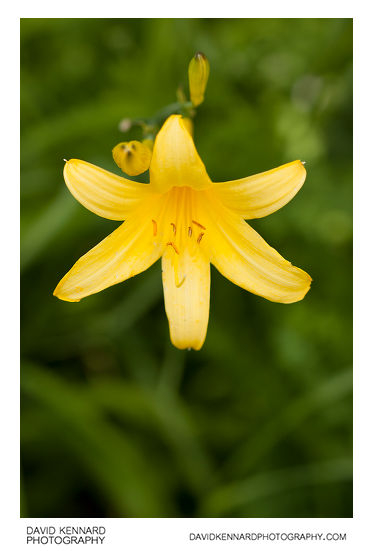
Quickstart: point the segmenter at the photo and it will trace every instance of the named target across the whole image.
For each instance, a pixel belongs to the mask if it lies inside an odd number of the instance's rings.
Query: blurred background
[[[21,213],[22,312],[21,415],[22,517],[352,517],[352,320],[352,19],[22,19],[21,24]],[[143,274],[76,303],[62,302],[52,296],[53,289],[74,262],[119,225],[85,210],[69,193],[62,178],[63,158],[80,158],[120,174],[110,155],[117,142],[138,137],[118,132],[119,119],[148,117],[174,99],[178,84],[187,85],[187,65],[198,49],[209,57],[211,69],[207,92],[195,123],[195,142],[213,181],[231,180],[266,170],[296,159],[305,160],[308,174],[304,187],[285,208],[251,224],[282,255],[314,277],[311,290],[302,302],[290,305],[274,304],[236,287],[213,269],[210,320],[206,343],[200,352],[179,351],[170,344],[164,307],[159,262]]]

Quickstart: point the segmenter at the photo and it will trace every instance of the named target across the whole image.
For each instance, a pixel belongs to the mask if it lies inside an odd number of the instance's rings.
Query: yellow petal
[[[142,213],[136,212],[111,234],[78,260],[70,270],[59,283],[53,294],[62,300],[71,301],[78,301],[83,298],[127,279],[147,269],[160,257],[164,249],[164,244],[155,241],[152,223],[152,217],[159,207],[153,199],[149,204],[142,208]]]
[[[301,161],[297,160],[274,169],[248,177],[228,182],[214,184],[214,190],[223,203],[229,208],[241,216],[246,219],[260,218],[276,211],[290,201],[302,186],[306,177],[306,171]]]
[[[206,336],[209,314],[210,284],[210,264],[197,247],[191,247],[180,250],[178,254],[172,246],[168,246],[162,258],[162,274],[166,312],[169,322],[171,342],[179,349],[192,348],[199,350],[202,346]]]
[[[211,261],[223,275],[237,285],[253,293],[275,302],[290,303],[301,300],[309,290],[312,278],[304,271],[294,266],[286,260],[274,249],[267,244],[244,220],[227,209],[218,205],[211,192],[206,192],[210,200],[210,204],[205,203],[205,210],[206,230],[200,247],[209,249]]]
[[[141,174],[146,171],[149,167],[152,155],[151,150],[147,143],[144,143],[135,140],[128,142],[122,142],[118,144],[113,148],[112,153],[114,160],[121,170],[130,176],[135,176]],[[146,141],[150,143],[150,140]]]
[[[211,181],[206,171],[205,167],[196,150],[193,140],[184,123],[181,115],[171,115],[166,121],[162,127],[156,138],[150,168],[150,182],[153,189],[158,192],[162,193],[167,191],[174,186],[188,186],[194,189],[205,189],[211,186]]]
[[[183,117],[182,121],[185,127],[193,139],[194,129],[194,125],[192,119],[188,117]]]
[[[66,184],[74,197],[83,205],[88,209],[102,217],[114,220],[124,220],[139,204],[144,198],[148,197],[150,193],[150,185],[137,183],[114,174],[87,162],[75,159],[72,159],[66,162],[64,169],[64,176]]]

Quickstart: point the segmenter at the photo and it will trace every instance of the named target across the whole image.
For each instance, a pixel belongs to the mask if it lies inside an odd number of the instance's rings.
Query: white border
[[[370,549],[372,545],[371,523],[372,497],[372,446],[371,442],[372,364],[370,345],[372,338],[372,301],[371,294],[373,267],[371,212],[373,182],[368,168],[371,155],[372,134],[369,124],[372,119],[372,71],[371,67],[372,45],[371,17],[361,2],[327,2],[319,0],[312,2],[312,7],[293,2],[263,2],[260,7],[252,5],[239,9],[239,1],[219,6],[192,0],[185,6],[152,4],[147,6],[142,3],[136,11],[126,2],[115,0],[109,4],[67,0],[53,6],[51,2],[35,1],[11,6],[3,19],[1,38],[3,123],[1,135],[3,208],[2,223],[1,287],[3,291],[2,302],[2,368],[3,372],[1,404],[2,454],[1,472],[2,476],[1,509],[2,530],[0,544],[3,549],[25,549],[26,525],[76,525],[99,524],[107,527],[107,544],[101,547],[116,550],[155,549],[176,551],[203,546],[209,548],[221,546],[227,549],[259,544],[262,550],[276,545],[283,549],[298,549],[297,543],[204,542],[189,542],[189,532],[259,532],[348,532],[347,542],[324,544],[328,546],[343,545],[344,549]],[[354,278],[355,303],[354,406],[354,456],[355,510],[354,519],[62,519],[19,519],[19,375],[18,366],[19,332],[18,246],[19,240],[18,193],[19,167],[19,17],[140,17],[139,11],[150,17],[264,17],[270,13],[272,17],[354,17],[354,109],[355,113],[354,168],[355,263]],[[315,547],[324,543],[309,542],[304,544]]]
[[[260,551],[270,549],[292,550],[302,548],[315,549],[320,548],[333,550],[336,546],[347,549],[358,551],[356,534],[353,519],[224,519],[217,518],[209,519],[187,519],[183,518],[171,519],[131,519],[23,519],[18,527],[17,542],[17,550],[42,548],[49,550],[55,550],[61,548],[71,548],[108,549],[117,551],[130,550],[182,551],[220,549],[238,550],[255,548]],[[102,545],[85,545],[79,546],[65,545],[26,545],[26,526],[70,526],[87,526],[92,525],[105,527],[107,541]],[[295,540],[285,541],[278,540],[268,541],[262,539],[250,541],[203,541],[191,539],[190,534],[250,533],[254,538],[257,533],[272,535],[281,538],[285,534],[303,533],[308,534],[347,534],[347,541],[325,541],[316,539],[299,542]],[[360,547],[365,551],[369,547]]]

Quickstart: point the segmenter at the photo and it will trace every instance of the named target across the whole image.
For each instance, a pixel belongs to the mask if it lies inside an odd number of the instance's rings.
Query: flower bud
[[[132,141],[128,142],[121,142],[113,148],[112,153],[115,162],[121,170],[130,176],[135,176],[144,172],[149,168],[152,155],[151,147],[146,144],[136,141]]]
[[[209,63],[205,55],[200,52],[197,52],[190,62],[188,72],[189,76],[189,80],[190,98],[193,105],[196,106],[200,105],[204,99],[204,95],[209,75]]]
[[[131,128],[132,124],[132,120],[129,118],[125,118],[121,120],[118,126],[120,131],[122,132],[126,132]]]

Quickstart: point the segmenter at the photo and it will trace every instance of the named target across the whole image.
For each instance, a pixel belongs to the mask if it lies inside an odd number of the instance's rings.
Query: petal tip
[[[60,283],[59,283],[53,292],[53,296],[54,296],[60,300],[67,302],[80,302],[80,299],[74,299],[70,298],[64,294],[61,288],[62,287]]]
[[[302,172],[303,172],[305,176],[303,177],[305,178],[307,172],[306,170],[306,166],[305,168],[306,161],[302,161],[298,160],[297,163],[298,163],[300,167]],[[303,181],[304,183],[304,180]]]
[[[68,182],[66,178],[68,171],[79,161],[76,159],[67,159],[63,158],[64,162],[63,173],[66,184],[68,184]]]
[[[300,283],[298,293],[297,293],[289,300],[283,302],[289,303],[293,303],[298,302],[304,299],[304,298],[310,289],[312,282],[313,281],[311,276],[306,272],[298,268],[296,268],[299,274],[300,278]]]
[[[194,343],[188,342],[180,342],[175,339],[171,334],[170,337],[172,343],[177,349],[190,351],[192,350],[199,351],[202,347],[204,343],[205,339],[202,340],[204,341],[198,342],[192,342]]]
[[[71,296],[71,292],[66,292],[65,280],[69,274],[69,271],[59,282],[53,292],[53,296],[54,296],[60,300],[68,302],[78,302],[82,299],[80,298],[72,298]]]

